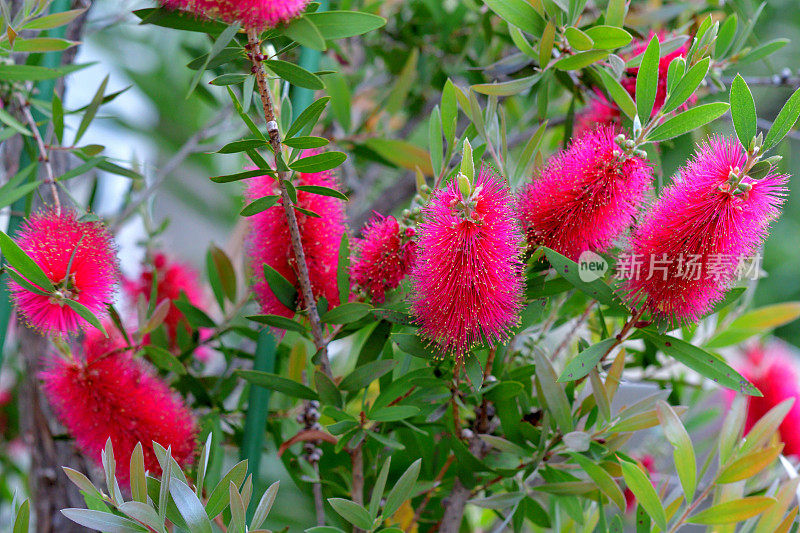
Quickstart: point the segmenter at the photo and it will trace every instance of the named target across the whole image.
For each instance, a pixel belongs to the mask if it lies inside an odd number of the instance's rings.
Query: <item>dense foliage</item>
[[[169,156],[159,169],[111,156],[119,139],[107,138],[107,146],[81,142],[125,91],[110,91],[106,76],[86,106],[69,109],[62,90],[86,64],[72,62],[87,13],[63,0],[2,3],[0,90],[4,172],[0,203],[10,214],[0,244],[5,265],[1,308],[4,372],[44,394],[47,442],[67,440],[99,468],[82,473],[69,463],[55,477],[80,489],[84,505],[61,510],[70,521],[98,531],[344,531],[623,531],[674,531],[693,523],[724,531],[791,531],[796,528],[798,479],[791,460],[800,454],[800,386],[786,349],[763,338],[800,315],[798,302],[753,305],[763,270],[764,242],[783,209],[792,180],[778,152],[800,115],[800,90],[791,94],[768,121],[759,117],[750,79],[738,73],[741,66],[765,60],[788,43],[783,38],[759,44],[757,22],[764,7],[746,2],[630,3],[623,0],[301,1],[171,0],[123,13],[138,21],[100,34],[108,49],[129,53],[149,35],[166,42],[156,70],[144,75],[114,55],[138,90],[161,102],[160,123],[147,133]],[[203,227],[191,217],[177,227],[156,210],[172,174],[199,163],[215,188],[207,197],[187,178],[171,194],[209,211],[228,244],[205,249],[203,276],[176,256],[169,235],[196,250]],[[20,469],[11,442],[3,443],[0,521],[7,515],[17,533],[52,522],[29,508],[48,495],[35,480],[42,468]],[[116,243],[135,221],[144,258],[132,274],[120,265]],[[103,184],[125,179],[123,200],[109,213],[102,204]],[[25,405],[19,401],[19,414],[0,428],[9,440],[24,432]],[[42,352],[31,353],[28,328],[47,338]],[[792,74],[780,74],[766,84],[786,86]],[[28,480],[31,499],[14,498]]]

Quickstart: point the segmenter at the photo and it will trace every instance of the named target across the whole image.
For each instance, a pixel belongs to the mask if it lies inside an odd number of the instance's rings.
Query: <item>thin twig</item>
[[[225,120],[230,112],[230,107],[226,107],[218,113],[202,128],[189,138],[173,156],[159,170],[152,181],[123,211],[112,226],[112,232],[118,231],[124,222],[145,202],[186,159],[196,151],[201,142],[229,128]]]
[[[414,525],[418,523],[422,514],[430,500],[434,491],[441,483],[445,475],[455,458],[455,455],[450,455],[438,473],[431,486],[426,492],[423,500],[417,508],[411,522],[405,531],[408,533],[413,529]]]
[[[282,200],[282,204],[287,218],[292,245],[297,265],[297,275],[311,328],[313,338],[319,355],[321,370],[329,377],[333,377],[318,312],[314,297],[296,215],[286,188],[286,172],[278,168],[278,185]],[[281,153],[281,143],[271,95],[267,83],[267,78],[260,51],[261,43],[258,31],[254,29],[247,29],[248,41],[247,52],[253,66],[253,71],[263,107],[266,124],[271,146],[277,161]]]
[[[561,351],[566,348],[575,336],[580,328],[586,321],[590,315],[596,301],[597,300],[592,300],[582,314],[576,321],[573,327],[554,351],[551,357],[551,359],[555,360]]]
[[[34,118],[29,108],[29,103],[24,99],[22,95],[18,93],[17,96],[19,102],[24,116],[29,125],[37,144],[40,155],[40,160],[44,163],[46,172],[46,178],[45,183],[49,185],[51,192],[56,213],[60,215],[61,211],[60,199],[57,190],[53,168],[44,142]]]

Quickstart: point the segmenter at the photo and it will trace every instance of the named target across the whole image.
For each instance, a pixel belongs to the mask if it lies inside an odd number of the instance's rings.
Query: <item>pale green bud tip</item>
[[[459,189],[462,195],[465,199],[469,197],[472,191],[472,186],[469,179],[463,173],[459,173],[457,177]]]
[[[463,144],[462,153],[462,159],[460,169],[461,174],[465,176],[469,183],[471,189],[471,185],[474,181],[474,176],[475,172],[473,158],[473,151],[468,139],[465,139]]]

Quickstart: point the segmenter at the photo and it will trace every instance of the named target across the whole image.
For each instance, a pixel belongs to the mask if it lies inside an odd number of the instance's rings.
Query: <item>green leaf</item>
[[[74,311],[80,315],[83,319],[103,333],[106,337],[108,336],[102,324],[93,312],[83,305],[73,300],[68,300],[68,299],[63,302]]]
[[[22,25],[20,29],[50,29],[65,25],[69,23],[86,11],[86,9],[75,9],[66,11],[53,13],[40,17],[31,20]]]
[[[97,90],[92,100],[85,111],[74,138],[73,144],[77,144],[94,118],[101,104],[102,104],[109,78],[107,74]]]
[[[573,381],[584,377],[598,364],[603,355],[619,342],[615,339],[606,339],[593,345],[579,353],[576,357],[569,362],[557,381],[562,382]]]
[[[786,46],[791,41],[788,39],[775,39],[759,46],[749,52],[743,56],[737,61],[737,65],[740,66],[750,64],[758,61],[770,55]]]
[[[659,400],[656,404],[657,415],[667,439],[674,448],[673,455],[675,465],[684,493],[685,501],[692,501],[697,486],[697,471],[696,460],[693,445],[688,433],[680,419],[673,409],[663,400]]]
[[[216,324],[214,322],[205,312],[189,302],[186,298],[185,294],[182,291],[180,299],[173,300],[173,304],[184,316],[190,325],[197,327],[215,328]]]
[[[780,425],[793,406],[795,399],[791,397],[786,399],[771,409],[757,421],[749,431],[740,445],[740,453],[744,454],[752,450],[757,449],[770,440],[778,431]]]
[[[72,65],[56,68],[50,68],[32,65],[0,64],[0,79],[7,81],[37,81],[48,80],[58,78],[89,66],[89,64]]]
[[[389,372],[396,366],[396,361],[392,360],[377,360],[359,367],[343,378],[339,385],[339,389],[349,392],[355,392],[366,387],[375,380]]]
[[[29,533],[30,511],[30,499],[25,499],[20,506],[16,513],[12,533]]]
[[[537,59],[539,56],[531,44],[520,30],[515,26],[508,24],[509,34],[516,47],[527,56],[533,59]]]
[[[578,70],[586,67],[603,59],[608,56],[609,52],[602,50],[589,50],[591,51],[580,52],[576,54],[563,57],[554,64],[554,68],[562,70]]]
[[[244,460],[236,464],[227,472],[215,487],[208,499],[205,508],[208,518],[212,520],[218,515],[223,512],[230,502],[229,484],[233,483],[238,487],[242,484],[246,476],[248,461]]]
[[[281,392],[290,396],[303,399],[318,400],[319,398],[318,394],[307,386],[290,379],[275,374],[264,372],[249,370],[236,370],[235,373],[240,377],[253,384],[269,389]]]
[[[69,519],[78,524],[91,529],[102,531],[105,533],[146,533],[148,530],[132,520],[106,512],[87,509],[71,508],[61,510],[61,513]]]
[[[621,111],[627,116],[632,119],[636,116],[636,105],[629,93],[606,69],[600,68],[598,71],[601,77],[604,86],[609,95],[615,103],[619,106]]]
[[[764,141],[763,151],[767,151],[781,141],[784,137],[792,128],[800,115],[800,89],[797,89],[791,96],[778,114]]]
[[[542,390],[542,394],[541,398],[545,399],[548,409],[555,419],[558,426],[563,435],[570,432],[574,429],[572,415],[569,402],[564,389],[557,381],[556,375],[552,365],[548,358],[543,354],[541,350],[536,350],[535,356],[536,372],[538,383]]]
[[[371,530],[373,521],[370,516],[368,511],[362,506],[350,500],[339,498],[329,498],[328,501],[335,511],[346,520],[358,528],[365,530]]]
[[[747,150],[751,142],[758,132],[757,123],[757,117],[755,103],[749,87],[741,75],[737,74],[731,85],[730,92],[730,104],[731,114],[735,131],[739,140],[743,147]]]
[[[727,17],[718,32],[718,33],[715,45],[714,55],[717,59],[725,57],[735,36],[738,23],[738,18],[736,14]]]
[[[591,37],[579,29],[573,26],[571,26],[566,28],[564,35],[570,45],[574,50],[585,51],[592,49],[595,43]]]
[[[719,464],[723,465],[727,463],[733,452],[736,445],[741,441],[742,433],[747,413],[746,411],[748,400],[745,396],[740,395],[736,395],[731,403],[729,410],[724,419],[723,424],[719,432],[718,445],[718,450]]]
[[[146,8],[133,11],[134,14],[141,19],[141,24],[152,24],[158,26],[188,31],[207,33],[211,35],[218,35],[228,27],[226,24],[199,17],[194,14],[187,11],[174,10],[161,7],[163,8]]]
[[[541,35],[545,25],[545,21],[529,2],[525,0],[484,0],[484,3],[499,16],[509,23],[533,35]]]
[[[628,0],[609,0],[605,17],[606,23],[612,26],[619,27],[623,26],[628,7]]]
[[[657,348],[693,370],[725,387],[753,396],[762,396],[760,392],[746,379],[723,360],[685,341],[666,335],[659,335],[647,330],[640,330],[647,339],[654,343]]]
[[[234,73],[228,73],[216,77],[208,83],[215,86],[220,86],[237,85],[245,82],[249,75],[244,74]]]
[[[689,69],[689,71],[681,78],[676,87],[668,96],[662,109],[664,113],[670,112],[677,108],[689,99],[703,81],[708,71],[710,63],[710,58],[706,57]]]
[[[722,331],[716,335],[704,345],[708,348],[717,348],[729,346],[789,323],[800,317],[800,302],[786,302],[767,306],[752,310],[738,317],[733,321]]]
[[[314,173],[329,170],[337,167],[343,163],[347,158],[345,153],[334,151],[330,151],[301,158],[290,164],[288,167],[297,172],[308,173]]]
[[[593,461],[582,455],[571,452],[570,456],[591,479],[596,483],[598,488],[623,512],[626,510],[626,501],[623,493],[613,478],[608,472]]]
[[[202,504],[191,488],[182,481],[174,478],[170,484],[169,490],[179,512],[186,522],[189,528],[192,533],[212,533],[212,527],[209,519]]]
[[[303,68],[292,63],[280,60],[268,60],[263,63],[277,75],[283,79],[296,86],[314,90],[320,90],[324,88],[324,83],[319,77]]]
[[[264,139],[244,139],[228,143],[221,148],[215,153],[222,154],[229,154],[245,152],[247,150],[260,148],[267,145],[268,141]],[[263,170],[259,170],[260,174],[263,175]],[[252,173],[256,171],[248,171]]]
[[[414,171],[418,167],[424,174],[429,176],[433,174],[430,157],[427,151],[409,142],[398,139],[370,138],[365,144],[366,146],[391,163],[399,167]]]
[[[303,191],[308,192],[314,194],[332,197],[345,201],[349,200],[347,196],[343,193],[333,188],[323,186],[311,185],[301,185],[295,187],[299,191]]]
[[[249,217],[263,212],[274,206],[280,198],[280,195],[267,195],[269,196],[262,197],[255,200],[246,205],[240,212],[240,216]]]
[[[436,353],[416,335],[412,334],[395,333],[391,335],[391,339],[395,342],[402,351],[416,357],[427,359],[435,359]]]
[[[304,16],[311,21],[326,40],[333,40],[345,38],[363,34],[382,27],[386,24],[386,20],[379,16],[373,14],[354,11],[322,11],[324,12],[309,13]]]
[[[306,15],[293,19],[289,24],[285,25],[281,28],[283,34],[298,43],[312,49],[322,51],[326,50],[326,42],[320,31],[312,21]]]
[[[659,497],[647,475],[638,464],[630,462],[620,459],[619,461],[626,484],[636,498],[639,503],[647,513],[663,531],[667,530],[667,521],[665,512]]]
[[[176,374],[181,375],[186,374],[186,370],[182,363],[174,355],[164,348],[152,345],[145,345],[144,350],[152,363],[158,368],[162,370],[175,372]]]
[[[141,503],[147,503],[147,486],[144,463],[143,448],[141,442],[137,442],[130,459],[130,481],[131,495],[134,500]]]
[[[620,27],[609,25],[598,25],[585,30],[585,34],[592,38],[594,49],[614,50],[628,45],[632,40],[632,35]]]
[[[67,467],[62,467],[62,469],[71,481],[82,491],[94,496],[100,496],[100,492],[88,478],[82,473]]]
[[[619,298],[606,283],[599,279],[590,282],[586,282],[580,279],[579,270],[579,266],[573,261],[553,250],[548,248],[544,248],[547,259],[553,267],[555,271],[568,281],[576,288],[591,297],[617,311],[627,312]]]
[[[308,331],[305,326],[289,318],[277,315],[253,315],[245,317],[249,320],[273,327],[290,331],[295,331],[304,334],[308,334]]]
[[[42,37],[37,38],[23,39],[16,39],[13,48],[14,52],[22,52],[41,53],[53,51],[62,51],[80,43],[59,38]]]
[[[651,39],[643,55],[638,73],[636,77],[635,100],[639,119],[644,124],[648,121],[652,113],[656,98],[659,74],[660,50],[660,44],[658,36],[654,35]]]
[[[428,128],[429,148],[432,168],[435,175],[441,174],[443,166],[443,149],[444,151],[443,141],[442,122],[440,110],[437,104],[431,114]]]
[[[271,266],[265,263],[263,266],[264,278],[276,298],[286,307],[293,312],[296,308],[298,295],[295,286],[287,280],[284,276]]]
[[[300,114],[294,121],[285,136],[288,139],[305,130],[310,131],[318,121],[323,111],[331,98],[328,96],[324,96],[312,103],[304,110]]]
[[[394,514],[406,500],[413,496],[414,489],[421,469],[421,459],[417,459],[409,467],[399,478],[387,496],[383,511],[383,517],[389,517],[394,515]]]
[[[31,282],[51,293],[55,288],[50,280],[41,268],[4,232],[0,231],[0,249],[5,259],[5,261]]]
[[[388,456],[374,484],[369,503],[369,511],[370,515],[373,519],[377,517],[383,493],[385,489],[391,463],[391,456]]]
[[[505,82],[499,82],[479,84],[470,87],[474,91],[483,94],[495,96],[512,96],[528,89],[537,83],[541,78],[541,74],[536,74],[531,76],[520,78]]]
[[[224,251],[212,243],[209,248],[209,253],[215,270],[225,295],[230,302],[235,303],[237,299],[237,289],[236,272],[230,259]]]
[[[717,477],[716,483],[722,484],[733,483],[748,479],[758,474],[774,462],[783,450],[783,443],[760,450],[756,450],[744,455],[725,468]]]
[[[351,284],[350,275],[350,249],[348,233],[343,231],[340,243],[337,264],[337,291],[341,302],[349,302]]]
[[[251,528],[255,529],[260,527],[266,519],[275,501],[279,489],[280,481],[276,481],[268,487],[268,488],[262,496],[252,518]]]
[[[722,102],[716,102],[693,107],[669,119],[655,128],[647,137],[647,141],[654,142],[658,142],[666,140],[682,135],[691,131],[697,129],[723,115],[730,107],[728,103]]]
[[[687,522],[696,524],[709,525],[716,525],[731,524],[743,521],[762,513],[772,507],[776,502],[775,498],[759,496],[752,496],[715,505],[696,514],[690,517]]]
[[[155,509],[151,506],[139,501],[130,501],[119,504],[118,509],[125,515],[151,528],[156,531],[162,531],[164,527],[164,523],[159,516]]]
[[[325,374],[318,370],[316,370],[314,376],[315,386],[323,404],[333,405],[338,407],[342,407],[342,396],[335,383]]]
[[[555,26],[552,21],[548,21],[543,31],[539,44],[539,55],[540,67],[544,70],[549,64],[551,60],[555,36]]]
[[[344,324],[351,323],[361,319],[371,311],[372,307],[368,304],[360,302],[348,302],[340,305],[326,312],[321,318],[321,323]]]
[[[282,143],[285,145],[292,148],[303,149],[308,149],[319,148],[328,145],[330,141],[322,137],[310,136],[303,136],[301,137],[296,137],[287,139]]]
[[[4,109],[0,108],[0,122],[4,123],[19,133],[26,136],[31,136],[32,134],[28,128],[9,113]]]

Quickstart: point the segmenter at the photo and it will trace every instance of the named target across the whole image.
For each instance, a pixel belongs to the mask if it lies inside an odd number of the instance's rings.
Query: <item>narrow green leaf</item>
[[[330,141],[326,138],[313,136],[304,136],[300,137],[296,137],[287,139],[282,143],[286,146],[299,149],[310,149],[323,147],[329,144]]]
[[[567,27],[564,34],[569,44],[574,50],[581,51],[586,51],[592,49],[595,43],[591,37],[579,29],[573,26]]]
[[[673,409],[663,400],[659,400],[656,404],[657,415],[666,437],[674,449],[673,454],[675,465],[684,493],[685,501],[692,501],[697,486],[697,470],[695,454],[691,439],[683,424]]]
[[[148,530],[132,520],[106,512],[87,509],[71,508],[61,510],[61,513],[70,520],[85,527],[107,533],[146,533]]]
[[[386,20],[379,16],[369,13],[354,11],[334,11],[322,11],[314,13],[308,13],[304,16],[311,21],[326,40],[335,40],[363,34],[374,30],[380,28],[386,24]]]
[[[707,74],[710,64],[710,58],[706,57],[689,69],[689,71],[681,78],[676,87],[668,96],[662,109],[663,113],[669,113],[687,101],[700,85]]]
[[[22,25],[20,29],[50,29],[65,25],[69,23],[86,11],[86,9],[75,9],[66,11],[53,13],[36,18],[29,21]]]
[[[170,493],[174,501],[179,512],[186,522],[189,528],[192,533],[212,533],[212,527],[209,519],[202,504],[190,487],[180,480],[174,479],[170,484]]]
[[[318,394],[307,386],[290,379],[272,373],[249,370],[236,370],[235,373],[240,377],[253,384],[269,389],[281,392],[290,396],[303,399],[318,400],[319,398]]]
[[[0,122],[4,123],[19,133],[26,136],[32,136],[32,134],[28,128],[9,113],[4,109],[0,108]]]
[[[370,515],[373,519],[377,518],[380,505],[388,476],[391,463],[391,456],[388,456],[382,467],[380,472],[374,484],[369,504],[369,511]]]
[[[315,173],[333,169],[342,164],[347,158],[345,153],[334,151],[330,151],[301,158],[290,164],[289,167],[297,172],[308,173]]]
[[[131,495],[134,500],[141,503],[147,503],[147,491],[142,442],[137,442],[130,459],[130,481]]]
[[[355,392],[367,387],[370,383],[391,371],[396,365],[396,361],[392,360],[377,360],[357,368],[352,372],[343,378],[339,385],[339,389],[348,392]]]
[[[288,139],[293,137],[299,133],[306,131],[310,131],[318,121],[322,113],[330,100],[330,96],[325,96],[320,98],[311,104],[304,110],[300,114],[294,121],[285,136]]]
[[[268,196],[262,197],[255,200],[243,207],[239,214],[245,217],[249,217],[263,212],[274,206],[281,197],[278,195],[270,195]]]
[[[660,499],[647,475],[639,465],[623,460],[619,461],[626,484],[636,498],[639,503],[647,513],[663,531],[667,530],[667,521],[665,512]]]
[[[729,104],[724,102],[716,102],[693,107],[667,120],[655,128],[651,133],[647,135],[647,141],[654,142],[658,142],[670,139],[684,134],[699,128],[723,115],[729,108]]]
[[[229,486],[232,482],[238,487],[243,483],[247,473],[248,460],[243,460],[236,464],[226,473],[213,490],[207,501],[205,508],[208,518],[212,520],[218,515],[223,512],[230,502]]]
[[[546,399],[547,408],[553,416],[562,434],[566,434],[574,429],[572,415],[569,402],[563,387],[557,381],[557,377],[550,361],[539,349],[535,354],[536,374],[538,382],[542,390],[543,395],[541,397]]]
[[[776,502],[775,498],[759,496],[752,496],[715,505],[696,514],[690,517],[687,522],[696,524],[709,525],[717,525],[732,524],[744,521],[761,513],[771,508]]]
[[[740,142],[745,149],[749,147],[751,142],[758,132],[757,123],[757,117],[755,103],[749,87],[741,75],[737,74],[731,85],[730,92],[730,108],[735,131]]]
[[[795,399],[791,397],[786,399],[771,409],[756,422],[746,435],[740,446],[740,453],[745,454],[751,450],[758,449],[772,438],[778,431],[780,425],[793,406]]]
[[[383,515],[387,517],[392,516],[399,509],[401,505],[413,495],[415,486],[421,469],[421,459],[416,459],[400,477],[387,496],[383,511]]]
[[[499,16],[509,23],[532,35],[541,35],[545,25],[545,22],[541,15],[536,11],[530,3],[525,0],[484,0],[484,3]]]
[[[558,382],[566,382],[580,379],[587,375],[591,370],[595,368],[602,356],[618,342],[616,339],[606,339],[593,345],[579,353],[576,357],[569,362],[559,378]]]
[[[654,35],[651,39],[643,55],[638,73],[636,78],[635,99],[639,119],[644,124],[648,121],[652,113],[656,98],[659,74],[660,50],[660,44],[658,36]]]
[[[305,326],[289,318],[278,315],[253,315],[245,317],[249,320],[262,324],[289,331],[295,331],[307,335],[308,331]]]
[[[787,133],[791,130],[800,115],[800,89],[797,89],[788,100],[777,116],[764,141],[763,151],[766,151],[773,147],[784,138]]]
[[[265,60],[265,65],[276,74],[293,85],[313,90],[319,90],[324,89],[324,83],[319,77],[303,68],[292,63],[280,60]]]
[[[609,25],[598,25],[585,30],[586,35],[592,38],[594,49],[614,50],[628,45],[632,40],[632,35],[620,27]]]
[[[83,319],[103,333],[106,337],[108,336],[103,325],[93,312],[83,305],[73,300],[68,300],[68,299],[63,302],[74,311],[80,315]]]
[[[265,263],[263,266],[264,278],[272,292],[281,303],[290,310],[294,311],[297,304],[298,293],[294,285],[287,280],[284,276],[271,266]]]
[[[593,461],[582,455],[575,453],[571,453],[570,456],[592,480],[596,483],[598,488],[622,511],[626,510],[625,496],[611,475],[605,470]]]
[[[589,50],[591,51],[580,52],[576,54],[563,57],[554,63],[554,68],[561,70],[578,70],[586,67],[603,59],[608,56],[609,52],[604,50]]]
[[[73,144],[77,144],[94,118],[103,100],[110,75],[106,75],[97,90],[92,100],[86,110],[76,132]]]
[[[328,501],[335,511],[346,520],[358,528],[364,530],[368,530],[372,529],[372,520],[367,510],[362,506],[350,500],[339,498],[329,498]]]
[[[340,305],[326,312],[321,318],[321,322],[325,323],[340,324],[345,324],[357,321],[367,315],[371,311],[372,307],[368,304],[360,302],[349,302]]]
[[[483,94],[495,96],[511,96],[523,92],[536,84],[541,78],[541,74],[534,75],[505,82],[499,82],[472,85],[471,89],[476,92]]]
[[[628,7],[628,0],[609,0],[605,17],[606,23],[612,26],[619,27],[623,26]]]
[[[326,50],[326,44],[325,39],[310,18],[302,16],[293,20],[289,23],[282,27],[283,34],[298,43],[312,49],[322,51]]]

